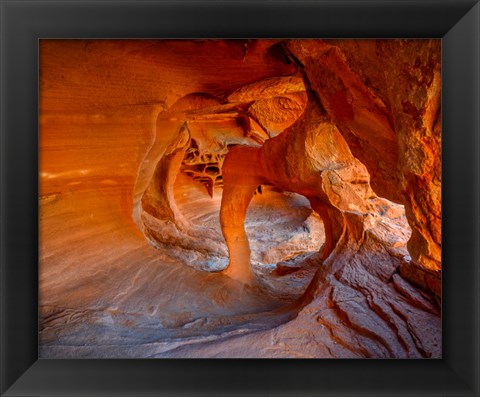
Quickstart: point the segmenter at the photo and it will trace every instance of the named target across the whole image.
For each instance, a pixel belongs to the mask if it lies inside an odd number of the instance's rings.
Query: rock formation
[[[359,211],[366,206],[365,201],[370,194],[368,174],[361,163],[353,157],[346,143],[337,129],[321,112],[318,103],[312,97],[303,114],[295,124],[277,137],[269,140],[260,148],[240,146],[233,149],[228,154],[223,167],[224,185],[220,214],[223,233],[230,251],[230,264],[226,272],[229,276],[245,281],[251,281],[250,262],[250,251],[243,225],[248,205],[259,185],[273,185],[282,190],[298,193],[306,197],[315,211],[321,216],[325,230],[325,243],[323,247],[323,258],[327,258],[335,247],[347,226],[341,209]]]
[[[405,205],[408,220],[412,230],[412,236],[408,244],[413,263],[404,267],[404,275],[421,286],[439,295],[440,291],[439,272],[441,268],[441,185],[440,42],[436,40],[395,40],[327,41],[314,40],[310,41],[290,41],[287,46],[291,52],[300,63],[312,88],[320,99],[322,104],[349,144],[354,155],[366,165],[371,176],[373,189],[381,196]]]
[[[441,196],[440,42],[436,40],[82,40],[68,41],[42,40],[40,47],[40,323],[41,357],[381,357],[396,358],[441,357]]]

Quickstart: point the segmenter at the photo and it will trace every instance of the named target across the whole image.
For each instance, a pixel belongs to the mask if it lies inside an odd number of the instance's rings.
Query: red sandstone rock
[[[440,163],[441,131],[440,110],[440,44],[438,40],[340,40],[326,41],[313,40],[309,41],[289,41],[288,48],[300,61],[312,88],[316,93],[327,112],[343,134],[355,156],[366,165],[371,176],[373,189],[380,195],[405,205],[408,219],[413,231],[409,244],[409,250],[413,259],[423,267],[435,271],[441,270],[441,207],[440,192],[441,180]]]
[[[302,64],[287,63],[270,49],[279,41],[262,40],[132,41],[85,40],[65,41],[45,40],[40,45],[40,235],[41,357],[374,357],[405,358],[441,356],[440,293],[440,187],[439,42],[435,40],[299,40],[284,42],[286,51]],[[248,288],[223,274],[254,284]],[[406,205],[406,217],[402,207],[375,195]],[[421,292],[417,286],[437,296]]]

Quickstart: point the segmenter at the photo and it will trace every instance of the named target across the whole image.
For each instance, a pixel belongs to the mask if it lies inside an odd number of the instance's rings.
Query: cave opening
[[[321,265],[343,241],[353,235],[349,229],[352,225],[345,214],[367,219],[360,227],[360,235],[370,228],[367,223],[383,225],[375,229],[380,239],[390,238],[389,245],[403,247],[411,234],[403,206],[377,196],[370,186],[370,174],[364,165],[354,157],[335,125],[326,119],[323,110],[318,108],[316,98],[308,97],[303,86],[297,99],[303,104],[288,118],[283,117],[283,131],[279,131],[278,117],[274,116],[276,130],[261,126],[249,112],[267,99],[261,96],[247,106],[242,103],[222,104],[220,100],[202,93],[190,94],[182,98],[156,122],[176,131],[170,143],[158,158],[152,177],[141,199],[142,229],[148,241],[166,255],[183,264],[204,272],[219,272],[243,283],[254,284],[275,295],[293,299],[301,297]],[[308,142],[310,148],[302,146],[302,150],[311,151],[308,164],[282,165],[285,145],[294,145],[291,155],[301,157],[295,146],[295,140]],[[231,264],[237,258],[245,264],[241,273],[231,274],[229,270],[241,267]],[[229,195],[224,195],[224,169],[228,171]],[[254,86],[240,89],[242,95],[250,99]],[[228,214],[227,227],[222,211],[223,207],[232,208]],[[305,181],[295,182],[295,172],[303,173]],[[396,256],[408,259],[407,251],[400,249]],[[276,168],[272,174],[268,169],[268,162],[273,160]],[[229,244],[228,233],[234,228],[234,241]],[[282,180],[282,173],[287,174],[294,182]],[[283,82],[268,80],[268,87]],[[312,124],[306,128],[306,118],[314,119]],[[237,186],[248,186],[247,191],[237,190]]]
[[[183,264],[207,272],[220,272],[228,266],[228,256],[220,220],[220,212],[224,182],[222,172],[225,157],[235,146],[260,147],[270,136],[256,124],[252,131],[253,120],[245,114],[210,115],[207,109],[201,109],[203,119],[198,119],[199,108],[195,110],[195,119],[183,116],[179,130],[186,137],[174,139],[170,146],[157,162],[152,178],[141,199],[143,228],[147,240],[167,255],[177,260],[182,259]],[[251,250],[250,265],[256,276],[257,284],[271,293],[291,300],[300,297],[307,287],[317,269],[316,258],[325,238],[322,220],[312,208],[308,199],[300,194],[286,191],[267,183],[256,186],[247,210],[244,226]],[[198,107],[198,99],[206,97],[201,94],[191,94],[179,101],[184,112],[187,100],[193,100]],[[185,261],[185,251],[190,251],[189,255]],[[213,104],[210,96],[207,107]],[[170,113],[164,117],[173,117]],[[291,124],[296,120],[288,120]]]

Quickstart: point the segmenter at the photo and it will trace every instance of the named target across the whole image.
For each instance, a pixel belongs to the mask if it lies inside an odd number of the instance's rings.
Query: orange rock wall
[[[292,41],[287,44],[288,49],[298,60],[312,88],[319,98],[324,108],[343,134],[355,156],[366,165],[371,176],[373,189],[380,195],[405,205],[409,222],[413,232],[408,245],[414,264],[403,272],[422,286],[439,291],[439,271],[441,267],[441,181],[440,42],[436,40],[313,40],[309,41]],[[428,275],[415,274],[419,268],[427,269]]]

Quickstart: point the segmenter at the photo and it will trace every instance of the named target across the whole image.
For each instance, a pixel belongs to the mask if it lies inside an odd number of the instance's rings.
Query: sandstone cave
[[[440,40],[325,40],[40,40],[40,265],[40,357],[51,358],[441,358],[441,177]]]

